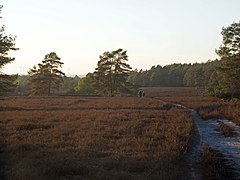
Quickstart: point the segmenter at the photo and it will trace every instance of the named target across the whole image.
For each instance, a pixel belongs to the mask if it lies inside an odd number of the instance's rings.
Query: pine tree
[[[240,22],[236,23],[232,23],[229,27],[225,28],[223,28],[221,33],[223,36],[223,40],[222,44],[217,52],[221,59],[222,67],[221,66],[220,71],[222,78],[222,82],[221,86],[225,92],[226,93],[231,95],[231,97],[238,96],[240,95],[240,44]]]
[[[15,37],[11,35],[6,35],[4,26],[3,25],[0,29],[0,69],[2,69],[6,64],[10,63],[16,59],[8,56],[9,51],[13,50],[17,50],[17,48],[15,48]],[[11,75],[2,74],[4,73],[0,72],[0,93],[3,92],[8,92],[13,90],[16,86],[13,82],[17,79],[17,75],[9,76]],[[0,14],[1,12],[2,6],[0,6]]]
[[[32,69],[29,70],[30,81],[32,88],[32,94],[35,95],[46,95],[50,96],[53,90],[59,90],[60,87],[63,81],[62,77],[66,75],[63,72],[58,69],[61,68],[64,63],[61,62],[60,59],[55,52],[51,52],[51,53],[46,55],[44,61],[43,59],[42,63],[38,64],[38,69],[35,65]]]
[[[130,85],[127,81],[128,75],[131,69],[132,69],[129,64],[127,64],[128,59],[127,52],[128,51],[123,51],[123,49],[118,49],[118,50],[110,52],[104,52],[103,55],[100,55],[100,59],[98,62],[97,67],[93,75],[94,75],[94,86],[100,95],[101,94],[109,96],[113,96],[122,93],[129,93],[130,91],[129,89]]]
[[[196,66],[195,71],[194,69],[194,74],[193,74],[195,82],[194,86],[198,87],[199,88],[203,87],[205,86],[204,81],[204,74],[203,67],[201,66]]]

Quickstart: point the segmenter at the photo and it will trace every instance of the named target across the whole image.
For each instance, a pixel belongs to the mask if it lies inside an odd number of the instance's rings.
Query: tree
[[[222,67],[220,69],[220,73],[222,77],[222,81],[221,86],[223,88],[224,92],[231,95],[231,97],[238,96],[236,95],[240,96],[240,80],[239,82],[240,76],[240,22],[236,23],[234,23],[227,27],[227,28],[223,27],[221,33],[223,37],[223,41],[222,44],[216,52],[220,57],[220,62],[222,63]]]
[[[93,85],[93,74],[91,73],[89,73],[86,75],[87,76],[80,79],[79,80],[77,86],[75,88],[75,93],[80,94],[91,95],[95,94],[95,91]]]
[[[174,63],[176,64],[166,65],[164,68],[168,73],[166,77],[164,78],[168,79],[166,81],[166,85],[169,86],[183,86],[184,83],[183,82],[184,74],[186,70],[186,66],[188,65],[184,64],[178,64]]]
[[[127,80],[128,76],[129,73],[132,68],[127,63],[128,60],[127,51],[123,51],[123,49],[118,49],[118,50],[110,52],[104,52],[103,55],[100,55],[100,59],[98,62],[97,67],[93,75],[94,77],[94,86],[99,94],[111,96],[122,93],[130,93],[130,84]]]
[[[63,81],[62,77],[66,75],[58,69],[61,68],[64,63],[61,62],[60,59],[55,52],[51,52],[51,53],[46,55],[44,61],[43,59],[42,63],[38,64],[38,69],[35,65],[32,69],[29,70],[30,82],[32,86],[32,94],[35,95],[46,95],[50,96],[53,91],[55,90],[59,90],[60,87],[63,82]]]
[[[31,87],[29,83],[29,76],[27,75],[19,75],[16,81],[17,81],[17,88],[15,90],[16,94],[21,95],[29,95],[31,91]]]
[[[15,37],[11,35],[6,35],[4,26],[3,25],[0,29],[0,69],[2,69],[6,64],[10,63],[16,59],[8,56],[9,51],[13,50],[17,50],[17,48],[15,46]],[[0,93],[3,92],[7,92],[13,90],[16,86],[14,83],[17,77],[16,75],[12,76],[4,74],[1,71],[0,73]],[[1,12],[2,6],[0,6],[0,14]],[[0,18],[1,20],[1,16]]]
[[[194,75],[193,73],[195,81],[195,82],[194,86],[199,87],[197,88],[203,87],[207,84],[204,84],[204,79],[205,81],[204,77],[205,79],[204,74],[203,67],[201,64],[200,66],[196,66],[195,70],[194,71]]]
[[[76,75],[73,77],[63,77],[63,83],[60,89],[61,94],[66,94],[71,95],[75,94],[75,88],[77,85],[80,78]]]
[[[167,79],[166,78],[168,74],[168,70],[167,72],[166,68],[163,68],[159,65],[155,66],[157,67],[153,66],[147,74],[149,74],[149,84],[147,85],[155,87],[162,86],[166,86],[167,82]]]

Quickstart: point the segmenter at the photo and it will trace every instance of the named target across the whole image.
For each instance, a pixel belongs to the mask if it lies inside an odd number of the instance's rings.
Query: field
[[[0,128],[1,132],[0,145],[0,164],[3,174],[1,175],[7,179],[110,179],[186,179],[188,176],[187,167],[183,158],[187,148],[188,142],[192,129],[192,121],[188,111],[183,109],[171,106],[156,99],[150,98],[90,98],[68,97],[2,97],[0,100]]]
[[[187,152],[191,147],[191,138],[194,130],[191,116],[189,111],[172,104],[177,103],[196,110],[203,119],[227,118],[240,126],[240,100],[225,101],[220,99],[201,96],[202,90],[194,88],[143,88],[146,94],[146,98],[123,97],[109,98],[51,97],[0,97],[0,179],[37,179],[144,179],[190,179],[189,165],[186,160]],[[208,147],[203,150],[203,177],[207,179],[213,179],[232,176],[232,172],[227,171],[232,167],[225,167],[225,160],[221,154]],[[220,124],[220,130],[228,135],[229,131],[225,125]]]
[[[202,140],[204,145],[201,150],[201,157],[200,155],[202,173],[199,173],[202,175],[202,179],[239,179],[240,172],[239,165],[240,159],[238,155],[240,146],[239,142],[240,130],[239,128],[240,124],[240,103],[239,99],[226,100],[217,98],[205,97],[201,95],[202,90],[194,88],[144,88],[145,92],[151,97],[154,93],[155,98],[159,98],[162,101],[175,104],[179,104],[192,109],[196,110],[200,116],[202,122],[205,121],[206,126],[202,131],[195,127],[199,132],[201,131],[201,137],[203,137],[206,132],[209,134],[204,138],[208,139],[214,137],[213,141]],[[211,123],[216,123],[215,128],[210,131],[206,130],[211,126]],[[221,121],[221,119],[227,119],[225,122]],[[234,121],[235,125],[230,123]],[[220,135],[214,136],[215,133]],[[220,142],[216,140],[220,138]],[[234,146],[234,150],[230,149]],[[193,145],[189,144],[190,148]],[[196,124],[197,120],[194,120]],[[194,142],[198,142],[195,139]],[[224,146],[225,143],[228,146]]]
[[[160,99],[170,103],[174,103],[183,105],[189,108],[191,108],[197,110],[201,117],[205,119],[226,118],[232,121],[238,125],[240,125],[240,100],[235,99],[230,101],[225,100],[217,98],[209,97],[204,97],[201,95],[203,91],[203,89],[199,89],[194,87],[162,87],[160,88],[143,88],[146,93],[146,96],[151,97],[159,97]]]
[[[194,87],[147,87],[143,88],[140,88],[144,90],[147,97],[175,97],[173,98],[180,97],[193,97],[200,96],[203,91],[203,89],[201,89]]]

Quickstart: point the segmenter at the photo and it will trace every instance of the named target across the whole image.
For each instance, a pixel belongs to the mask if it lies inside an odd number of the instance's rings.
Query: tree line
[[[171,87],[192,86],[206,89],[205,94],[213,96],[226,97],[240,97],[240,22],[237,23],[233,23],[227,27],[223,27],[222,32],[223,40],[221,46],[215,51],[221,59],[210,60],[205,63],[183,64],[174,64],[163,66],[158,65],[153,67],[149,70],[133,70],[128,63],[128,58],[127,51],[120,48],[113,51],[107,51],[100,55],[95,71],[82,78],[76,77],[66,77],[64,72],[60,71],[64,64],[55,52],[51,52],[45,56],[42,62],[28,70],[28,75],[23,76],[9,75],[0,72],[0,94],[7,93],[14,91],[20,94],[35,95],[44,95],[49,96],[55,94],[81,94],[90,95],[113,96],[130,95],[136,93],[137,88],[142,87]],[[15,41],[16,37],[11,35],[6,34],[4,24],[0,30],[0,70],[7,64],[13,62],[15,58],[8,55],[10,51],[19,49],[15,47]],[[2,7],[0,6],[0,14]]]
[[[213,85],[213,83],[219,84],[219,78],[217,72],[217,70],[220,65],[220,60],[209,61],[205,63],[183,64],[174,64],[163,66],[158,65],[153,67],[149,70],[141,71],[136,70],[131,72],[128,78],[128,81],[137,86],[150,87],[181,87],[185,86],[194,87],[208,87]]]

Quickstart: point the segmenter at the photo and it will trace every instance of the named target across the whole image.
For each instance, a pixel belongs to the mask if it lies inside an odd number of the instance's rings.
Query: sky
[[[168,64],[177,63],[186,63],[205,62],[209,60],[217,58],[215,51],[221,44],[222,40],[221,31],[222,27],[226,27],[235,22],[239,22],[240,18],[240,0],[125,0],[27,0],[1,0],[0,2],[3,6],[0,25],[5,25],[5,29],[8,34],[16,35],[16,47],[20,48],[20,51],[10,52],[10,55],[16,58],[11,64],[7,64],[2,71],[8,74],[27,74],[28,70],[42,61],[45,55],[51,52],[56,52],[64,64],[62,70],[67,75],[84,75],[89,72],[93,72],[97,65],[100,55],[107,51],[111,51],[121,48],[127,51],[129,58],[128,62],[133,69],[144,70],[149,69],[153,66],[159,65],[163,66]]]

